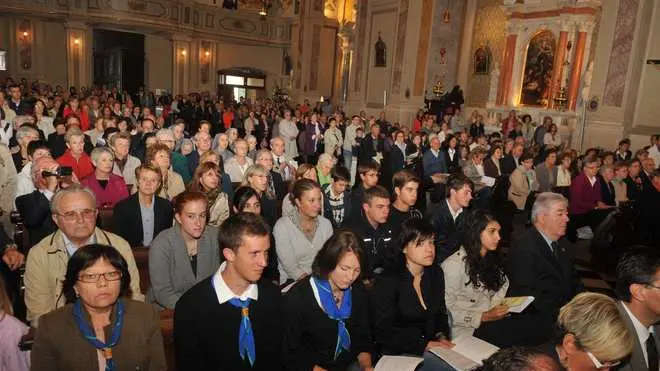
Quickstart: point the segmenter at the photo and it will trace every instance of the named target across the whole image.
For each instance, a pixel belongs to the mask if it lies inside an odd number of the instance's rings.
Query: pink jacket
[[[81,183],[82,185],[91,189],[96,196],[97,208],[110,207],[114,207],[116,203],[129,197],[128,189],[122,177],[111,173],[106,189],[102,187],[93,173],[91,175],[83,179]]]

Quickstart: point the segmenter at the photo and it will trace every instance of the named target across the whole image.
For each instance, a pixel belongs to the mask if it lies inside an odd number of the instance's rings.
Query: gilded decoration
[[[557,42],[556,38],[552,32],[547,31],[541,31],[532,37],[528,45],[525,61],[522,89],[520,97],[520,102],[522,105],[547,107],[549,99],[552,99],[548,96],[552,81],[552,76]]]

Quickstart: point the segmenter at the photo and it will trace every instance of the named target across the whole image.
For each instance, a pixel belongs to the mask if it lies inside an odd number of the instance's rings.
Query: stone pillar
[[[584,62],[587,34],[590,28],[593,28],[593,24],[589,22],[584,22],[579,25],[579,29],[575,49],[575,54],[568,88],[569,110],[574,111],[576,108],[577,100]]]
[[[341,75],[340,89],[340,93],[339,95],[341,104],[345,106],[348,96],[349,78],[351,69],[353,52],[353,41],[354,31],[352,27],[343,26],[338,35],[340,40],[341,56],[340,77]]]
[[[173,71],[172,86],[173,94],[185,94],[189,92],[190,88],[190,69],[191,47],[191,38],[179,35],[172,35],[172,43],[173,63],[172,61]]]
[[[507,105],[511,88],[511,80],[516,48],[517,39],[516,28],[512,24],[507,27],[507,37],[500,78],[497,101],[498,105]]]
[[[471,72],[471,67],[473,66],[472,57],[472,46],[475,22],[477,10],[477,0],[467,0],[465,12],[465,21],[462,38],[460,46],[460,60],[457,72],[457,84],[465,91],[468,85],[468,79]],[[494,61],[490,62],[494,64]]]
[[[568,34],[569,22],[562,22],[562,27],[560,32],[557,50],[557,54],[554,63],[552,77],[553,75],[552,83],[550,87],[549,98],[549,106],[554,108],[554,99],[557,92],[561,89],[564,66],[564,63],[566,59],[566,50],[568,42]]]
[[[67,22],[65,25],[66,32],[67,72],[67,85],[79,88],[82,86],[88,87],[92,85],[92,45],[93,39],[91,30],[87,24],[80,22]]]

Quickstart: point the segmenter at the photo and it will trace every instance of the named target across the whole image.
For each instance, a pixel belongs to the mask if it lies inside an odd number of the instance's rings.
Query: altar
[[[533,122],[541,123],[546,116],[551,117],[562,135],[572,148],[582,150],[585,110],[585,106],[588,99],[593,65],[588,60],[592,45],[592,38],[597,15],[602,4],[598,0],[559,0],[553,2],[534,0],[505,0],[502,7],[506,15],[506,38],[503,56],[499,65],[495,65],[490,72],[490,86],[486,108],[489,123],[496,123],[507,117],[511,110],[515,110],[519,116],[526,114],[531,116]]]

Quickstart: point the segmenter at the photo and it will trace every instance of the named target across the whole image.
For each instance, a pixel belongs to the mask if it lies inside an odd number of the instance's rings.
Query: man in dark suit
[[[531,296],[535,298],[533,305],[536,311],[527,315],[535,316],[535,321],[538,325],[534,330],[533,337],[538,343],[549,341],[553,333],[559,309],[565,304],[576,294],[583,290],[569,253],[571,245],[564,237],[568,221],[568,201],[561,195],[549,192],[539,193],[533,206],[531,216],[533,227],[528,230],[515,241],[510,248],[506,270],[510,283],[507,296]]]
[[[435,241],[436,253],[436,260],[439,264],[458,250],[460,243],[462,221],[464,217],[463,211],[468,208],[471,200],[472,200],[473,184],[471,180],[461,173],[457,173],[449,176],[445,188],[445,198],[440,201],[429,206],[426,215],[436,231]]]
[[[509,176],[520,164],[519,160],[522,155],[525,147],[521,144],[515,144],[510,154],[504,156],[501,161],[501,172],[503,176]]]
[[[658,361],[660,350],[660,255],[657,250],[646,248],[637,248],[625,253],[617,265],[617,276],[616,293],[619,298],[618,309],[628,329],[633,335],[635,343],[631,357],[617,371],[659,371]]]
[[[257,152],[255,159],[255,164],[263,166],[267,170],[269,174],[268,179],[268,187],[269,193],[273,195],[278,201],[282,201],[287,193],[285,185],[282,176],[278,173],[273,170],[274,166],[273,155],[269,150],[263,149]]]
[[[260,216],[249,213],[239,213],[228,218],[219,228],[218,238],[224,261],[215,274],[199,283],[185,293],[176,304],[174,320],[174,330],[177,370],[214,370],[261,371],[282,369],[283,306],[279,288],[269,281],[262,278],[263,270],[268,266],[268,251],[270,247],[270,229]]]
[[[26,100],[22,98],[21,86],[17,85],[11,85],[9,88],[11,98],[7,101],[8,107],[14,111],[17,116],[28,115],[32,115],[33,108],[31,104]]]
[[[20,214],[29,236],[29,244],[28,249],[35,245],[45,237],[56,231],[57,228],[53,220],[50,205],[50,201],[54,194],[59,189],[60,178],[57,176],[60,166],[57,162],[48,156],[36,159],[32,164],[32,168],[33,180],[36,190],[32,192],[18,197],[15,201],[16,207]]]
[[[381,161],[384,150],[384,142],[382,138],[380,138],[380,126],[375,123],[370,126],[370,134],[363,138],[360,145],[360,149],[358,157],[358,164],[363,163],[367,163],[376,159],[380,163]]]
[[[141,246],[149,246],[152,240],[163,230],[171,227],[173,218],[173,207],[169,200],[156,196],[161,183],[161,174],[159,169],[149,164],[143,164],[136,169],[138,192],[128,198],[117,203],[114,208],[113,219],[113,232],[124,238],[132,247]]]

